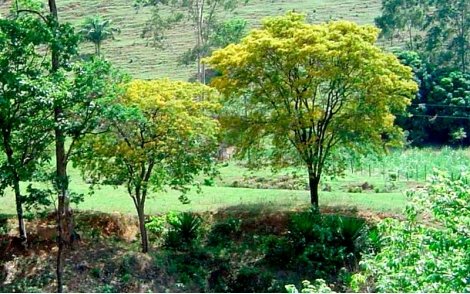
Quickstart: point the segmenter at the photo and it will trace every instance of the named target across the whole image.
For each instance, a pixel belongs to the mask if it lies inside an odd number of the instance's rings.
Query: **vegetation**
[[[101,16],[97,15],[92,17],[86,18],[82,26],[81,33],[85,41],[92,42],[95,47],[95,55],[101,56],[101,47],[103,42],[108,39],[114,39],[114,34],[120,32],[119,28],[114,27],[111,20],[107,19],[103,19]]]
[[[468,1],[396,0],[332,3],[318,1],[152,0],[121,1],[14,0],[0,22],[0,194],[0,292],[313,292],[470,292],[469,149],[467,113],[470,89],[468,66]],[[101,47],[122,28],[122,38]],[[199,67],[183,70],[168,60]],[[171,80],[167,77],[199,80],[195,83]],[[163,65],[166,70],[157,72],[153,64]],[[156,49],[142,47],[150,40]],[[137,79],[164,75],[164,79]],[[134,76],[126,75],[121,69],[128,68]],[[370,24],[375,19],[382,32]],[[145,66],[135,56],[144,56]]]
[[[402,221],[388,219],[381,222],[378,227],[380,236],[378,252],[371,252],[363,262],[364,272],[356,275],[353,279],[353,285],[356,291],[401,292],[468,292],[470,284],[469,278],[470,262],[469,224],[470,220],[470,211],[467,204],[469,199],[468,185],[463,180],[464,175],[458,180],[453,181],[444,173],[438,173],[432,178],[430,186],[423,190],[410,193],[411,202],[406,211],[406,220]]]
[[[209,173],[212,165],[211,156],[215,151],[218,123],[211,117],[218,109],[217,93],[204,85],[180,82],[160,81],[139,81],[135,80],[128,85],[125,93],[110,112],[106,121],[102,122],[101,127],[108,131],[99,136],[91,135],[80,142],[80,156],[76,162],[83,167],[85,176],[96,182],[103,179],[108,183],[116,185],[124,184],[136,208],[139,219],[143,253],[148,252],[148,243],[145,225],[145,202],[149,191],[162,191],[168,186],[179,189],[184,193],[189,185],[200,172]]]
[[[332,160],[332,155],[341,147],[358,152],[380,151],[386,145],[392,146],[400,141],[400,131],[393,126],[394,117],[390,111],[398,112],[408,104],[416,89],[410,69],[401,65],[394,55],[384,53],[374,45],[378,31],[368,26],[361,27],[349,22],[332,22],[321,25],[306,24],[303,15],[292,13],[285,16],[265,20],[261,29],[252,31],[242,42],[214,52],[207,62],[223,74],[212,82],[225,96],[225,112],[222,120],[229,132],[233,132],[234,143],[240,148],[241,154],[254,162],[267,162],[273,166],[302,165],[308,169],[311,204],[318,206],[318,192],[321,175],[327,167],[338,160]]]
[[[20,18],[13,20],[0,20],[0,45],[1,49],[0,62],[2,64],[0,81],[1,87],[0,114],[1,150],[5,159],[0,162],[0,193],[8,187],[14,188],[19,235],[26,246],[27,236],[23,216],[23,205],[25,199],[20,189],[20,182],[31,180],[40,163],[48,159],[46,150],[52,141],[52,136],[49,132],[52,125],[49,106],[51,102],[47,95],[50,81],[42,75],[47,67],[45,63],[36,61],[42,57],[39,50],[40,46],[46,44],[49,35],[44,23],[34,18]],[[37,114],[31,118],[30,113]],[[37,97],[33,101],[32,97]]]
[[[216,11],[221,10],[233,12],[241,0],[201,0],[179,1],[141,0],[137,0],[136,5],[153,6],[153,14],[144,31],[143,36],[150,34],[153,38],[155,45],[160,44],[164,38],[164,32],[183,20],[188,18],[195,31],[195,41],[193,47],[183,54],[181,60],[183,64],[188,64],[195,61],[197,62],[197,81],[206,84],[206,70],[205,65],[201,62],[203,57],[207,56],[211,51],[212,47],[228,45],[232,41],[237,42],[241,37],[247,22],[239,21],[230,21],[223,23],[218,22]],[[167,18],[161,17],[160,6],[169,4],[176,13]],[[179,11],[177,9],[183,10],[187,17]],[[221,40],[224,38],[229,38],[229,40]],[[249,0],[244,0],[245,5]]]

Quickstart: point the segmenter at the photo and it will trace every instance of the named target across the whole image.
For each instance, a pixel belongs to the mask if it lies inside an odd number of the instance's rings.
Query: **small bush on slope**
[[[377,254],[372,253],[362,260],[364,271],[354,276],[352,282],[352,289],[356,291],[401,292],[470,292],[470,185],[464,182],[465,174],[458,180],[453,181],[446,175],[442,173],[437,173],[433,177],[430,186],[423,190],[409,193],[412,202],[405,210],[406,220],[402,221],[386,219],[379,226],[381,249]]]

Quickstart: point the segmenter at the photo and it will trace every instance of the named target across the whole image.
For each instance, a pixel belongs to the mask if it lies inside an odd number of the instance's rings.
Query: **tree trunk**
[[[196,27],[197,39],[197,51],[198,49],[197,56],[198,78],[198,82],[205,84],[205,78],[203,72],[204,68],[201,61],[202,61],[202,54],[203,38],[202,33],[203,35],[203,12],[204,0],[202,0],[200,3],[199,0],[197,2],[197,23]]]
[[[16,209],[17,213],[18,222],[19,236],[22,244],[26,249],[27,243],[27,235],[24,223],[22,203],[22,199],[20,187],[20,179],[18,173],[16,169],[13,154],[14,156],[14,152],[10,144],[11,142],[11,138],[10,134],[11,134],[8,130],[4,129],[3,132],[3,141],[9,167],[13,177],[13,185],[15,196]]]
[[[60,125],[63,114],[63,110],[59,103],[54,105],[55,132],[56,158],[56,182],[58,190],[57,228],[58,234],[57,241],[58,249],[56,269],[57,279],[57,292],[61,293],[63,290],[63,276],[64,258],[63,253],[65,245],[70,243],[71,238],[70,219],[68,192],[68,187],[67,166],[65,150],[65,135]],[[52,48],[51,53],[51,72],[53,73],[57,72],[60,66],[59,57],[59,53],[56,48]],[[49,8],[50,13],[54,21],[58,22],[58,12],[55,0],[48,0]],[[53,30],[57,29],[57,23],[53,23]]]
[[[319,207],[319,199],[318,190],[320,179],[320,177],[314,173],[313,168],[311,165],[308,167],[309,183],[311,205],[317,208]]]
[[[24,222],[23,213],[22,203],[22,199],[18,177],[17,176],[14,180],[14,184],[15,198],[18,223],[19,234],[22,245],[26,248],[27,244],[27,235]]]
[[[142,252],[145,253],[149,252],[148,251],[148,238],[146,229],[145,224],[144,203],[138,205],[137,209],[139,222],[139,226],[141,237]]]

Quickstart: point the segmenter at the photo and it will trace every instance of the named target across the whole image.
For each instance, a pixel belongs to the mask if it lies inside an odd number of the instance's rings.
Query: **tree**
[[[219,24],[215,27],[213,36],[210,41],[214,48],[222,48],[227,46],[232,43],[238,43],[244,37],[246,33],[247,21],[243,19],[237,18],[232,19],[228,20]]]
[[[440,68],[447,68],[453,70],[459,70],[465,74],[468,70],[469,65],[468,56],[468,51],[470,47],[470,17],[467,15],[470,8],[470,2],[466,0],[452,0],[448,1],[430,0],[382,0],[382,15],[376,18],[376,24],[382,31],[382,36],[388,38],[392,41],[396,34],[402,32],[408,35],[408,49],[417,50],[426,58],[427,62],[431,63]]]
[[[412,105],[408,106],[408,115],[397,118],[397,124],[408,132],[408,139],[410,143],[416,146],[421,146],[427,144],[463,144],[468,145],[470,141],[467,136],[470,132],[470,128],[468,110],[470,107],[470,75],[461,72],[457,70],[452,70],[445,68],[440,68],[425,61],[417,52],[409,51],[400,51],[395,53],[402,63],[413,68],[415,78],[419,85],[419,91]]]
[[[426,25],[427,33],[425,43],[425,54],[430,57],[430,62],[436,64],[441,64],[449,66],[453,69],[457,69],[464,73],[468,72],[469,64],[469,57],[468,52],[470,49],[470,17],[468,12],[470,11],[470,2],[466,0],[454,0],[446,1],[428,0],[434,9],[428,13]]]
[[[125,78],[108,63],[100,58],[94,58],[87,62],[73,64],[71,70],[56,77],[56,85],[62,85],[57,90],[54,98],[55,106],[60,108],[60,114],[55,116],[57,120],[55,127],[56,152],[60,157],[56,161],[56,173],[53,179],[55,187],[58,193],[58,219],[59,233],[58,240],[59,244],[58,261],[58,277],[62,276],[64,257],[61,251],[72,244],[73,240],[72,236],[74,231],[73,217],[70,205],[75,196],[81,196],[69,191],[70,179],[67,174],[69,164],[76,153],[77,142],[84,136],[101,132],[98,128],[101,124],[106,108],[117,96],[120,90],[119,85]],[[71,144],[64,145],[67,138]],[[62,287],[62,281],[58,284]]]
[[[7,187],[12,187],[14,191],[20,238],[26,247],[27,235],[23,217],[23,206],[25,198],[20,189],[20,181],[30,181],[40,165],[50,159],[47,147],[52,143],[52,137],[50,131],[53,125],[50,110],[51,100],[48,96],[49,81],[44,77],[44,73],[47,68],[44,58],[41,54],[40,47],[46,45],[50,35],[48,29],[42,21],[28,17],[10,19],[0,19],[0,141],[0,148],[6,159],[0,162],[0,192]]]
[[[114,34],[120,32],[119,29],[112,26],[112,21],[108,19],[103,19],[101,16],[97,15],[95,16],[86,18],[82,26],[81,33],[85,40],[93,43],[95,47],[95,55],[101,55],[101,46],[104,41],[108,39],[114,39]]]
[[[183,15],[186,15],[194,29],[195,33],[195,46],[187,51],[180,60],[184,63],[188,64],[195,61],[197,62],[197,80],[205,85],[206,81],[205,65],[200,61],[211,52],[211,38],[219,24],[217,17],[217,11],[222,10],[232,12],[239,4],[240,0],[135,0],[136,5],[154,6],[153,15],[146,27],[142,36],[152,36],[155,42],[161,42],[165,37],[164,32],[185,19]],[[163,5],[170,5],[172,9],[183,9],[186,13],[175,13],[171,16],[166,18],[162,16],[159,7]],[[249,0],[242,0],[246,4]]]
[[[381,35],[389,39],[392,44],[396,34],[398,34],[403,31],[407,36],[407,47],[411,50],[415,50],[417,45],[415,41],[419,37],[417,33],[422,30],[424,26],[425,14],[428,8],[426,0],[382,0],[382,15],[376,18],[375,21],[376,25],[382,30]]]
[[[287,164],[300,164],[308,169],[311,203],[318,207],[318,185],[324,168],[334,163],[331,159],[331,154],[340,147],[346,147],[357,152],[364,152],[370,149],[380,152],[383,146],[397,144],[402,134],[399,128],[394,126],[394,113],[402,111],[414,96],[417,87],[410,68],[400,64],[394,55],[383,52],[374,44],[379,31],[371,26],[360,26],[350,22],[341,21],[315,25],[305,23],[304,15],[290,13],[285,16],[265,19],[260,29],[254,30],[238,44],[216,51],[205,61],[223,74],[213,80],[213,85],[224,94],[225,108],[222,123],[233,135],[241,153],[254,163],[265,162],[274,166],[283,166]]]
[[[202,172],[207,173],[211,172],[213,158],[216,154],[218,123],[213,115],[219,106],[216,91],[204,85],[164,80],[146,81],[134,80],[128,86],[126,92],[110,110],[109,116],[102,128],[108,131],[100,136],[88,136],[80,142],[80,155],[76,160],[87,178],[97,183],[107,182],[117,185],[124,183],[138,213],[143,253],[148,252],[148,242],[145,224],[145,202],[150,191],[161,191],[168,186],[185,192],[188,185],[194,181],[194,176]]]

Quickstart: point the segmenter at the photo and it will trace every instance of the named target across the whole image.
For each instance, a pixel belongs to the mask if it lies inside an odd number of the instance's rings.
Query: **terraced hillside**
[[[168,77],[174,79],[188,80],[195,72],[195,66],[184,66],[178,65],[177,58],[180,54],[190,48],[194,39],[192,27],[188,25],[179,26],[170,32],[166,48],[162,50],[153,48],[147,44],[147,40],[140,38],[143,28],[151,13],[150,9],[135,10],[132,5],[133,0],[107,0],[103,1],[87,0],[57,0],[60,18],[78,25],[82,22],[85,17],[98,14],[111,18],[117,27],[121,28],[121,33],[116,40],[106,42],[103,46],[103,52],[115,65],[119,66],[137,78],[145,78]],[[344,19],[362,23],[373,23],[373,19],[378,15],[380,7],[380,0],[250,0],[249,4],[241,7],[235,11],[236,16],[247,19],[251,27],[259,25],[260,21],[263,17],[282,14],[293,9],[308,13],[315,22],[331,19]],[[0,1],[0,10],[4,12],[8,10],[11,0],[6,1]],[[93,53],[93,46],[84,43],[82,53]],[[231,17],[228,15],[221,15],[220,18]]]

